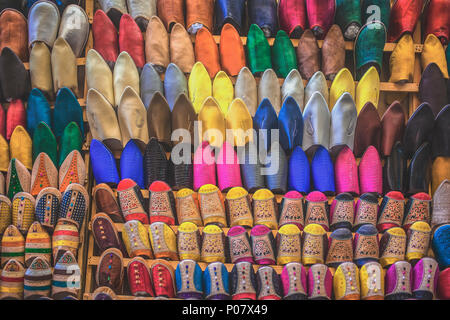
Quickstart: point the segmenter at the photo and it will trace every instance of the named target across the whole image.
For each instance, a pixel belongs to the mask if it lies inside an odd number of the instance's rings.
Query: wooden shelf
[[[77,66],[85,66],[86,62],[86,58],[84,57],[82,58],[77,58],[76,63],[77,61]],[[29,70],[29,62],[25,62],[23,63],[26,70]],[[87,51],[86,52],[87,54]]]
[[[384,52],[392,52],[395,48],[397,44],[398,43],[386,43],[384,47]],[[354,49],[354,41],[346,41],[345,43],[345,47],[346,51],[353,51]],[[414,44],[415,53],[421,53],[423,50],[423,45],[421,44]],[[290,39],[294,47],[297,48],[299,43],[299,39]],[[218,45],[220,42],[220,35],[213,35],[214,40]],[[272,46],[275,40],[275,38],[268,38],[269,45]],[[247,37],[240,37],[243,44],[245,46],[247,42]],[[319,48],[322,48],[323,44],[323,40],[317,40],[317,41]],[[191,35],[191,39],[194,44],[195,42],[195,36]]]
[[[124,223],[114,223],[115,226],[118,232],[121,233],[123,232]],[[177,235],[179,226],[175,225],[171,225],[169,226]],[[229,227],[228,227],[223,227],[225,228],[221,228],[224,233],[225,237],[230,229]],[[275,239],[279,230],[271,230],[273,235]],[[92,223],[89,223],[88,227],[89,231],[92,231]],[[203,231],[204,227],[202,226],[203,227],[198,227],[198,228],[201,234]],[[150,225],[148,224],[144,224],[144,227],[148,229]],[[382,234],[379,233],[378,236],[379,240],[381,240]],[[332,232],[327,232],[327,236],[329,237],[330,236]],[[248,229],[247,232],[250,236],[250,229]],[[352,233],[354,238],[355,233]],[[301,234],[303,234],[303,231],[301,231]]]
[[[414,47],[416,55],[413,83],[399,84],[384,82],[380,82],[381,100],[387,93],[403,93],[407,95],[405,105],[408,116],[412,114],[419,104],[418,93],[422,70],[420,62],[420,55],[424,49],[421,43],[421,24],[419,20],[413,35]],[[86,263],[84,265],[85,281],[83,283],[84,299],[90,299],[95,288],[95,271],[99,262],[100,257],[95,255],[95,242],[91,230],[91,223],[85,223],[87,237],[84,237],[86,253]],[[99,5],[93,0],[85,0],[85,10],[89,18],[89,22],[92,24],[95,10]],[[396,43],[386,43],[384,49],[386,59],[395,48]],[[91,201],[88,222],[97,213],[96,209],[95,202]],[[89,170],[89,181],[90,189],[87,191],[92,195],[92,188],[95,182],[93,176],[91,167]],[[85,89],[83,98],[79,99],[80,105],[85,106],[86,104],[87,86],[85,81]],[[353,51],[354,47],[354,42],[347,41],[345,44],[346,51]],[[86,48],[86,53],[93,47],[92,30]],[[133,300],[134,296],[118,295],[118,300]],[[81,58],[77,60],[77,66],[83,66],[86,62],[86,58]],[[114,224],[120,233],[123,229],[123,224],[118,223]],[[299,39],[291,39],[293,46],[298,47]],[[142,190],[143,197],[148,199],[149,194],[148,190]],[[179,261],[170,261],[169,264],[175,269]],[[272,266],[280,274],[282,270],[283,266]],[[213,35],[214,39],[217,44],[220,42],[220,35]],[[203,271],[206,268],[207,264],[200,262],[199,264]],[[281,203],[282,195],[275,195],[278,203]],[[224,264],[229,272],[232,268],[233,264]],[[269,38],[267,42],[272,46],[275,38]],[[156,260],[146,260],[147,263],[150,267]],[[130,259],[124,258],[124,266],[126,267]],[[243,44],[246,45],[247,37],[241,37]],[[319,39],[318,44],[320,49],[323,45],[323,41]],[[236,81],[236,77],[230,77],[234,85]],[[171,226],[174,231],[177,232],[178,226]],[[279,79],[280,87],[283,83],[285,79]],[[195,43],[195,36],[191,36],[192,43]],[[225,235],[230,228],[223,228]],[[88,143],[83,150],[88,151],[89,145]],[[332,82],[327,80],[328,87],[330,87]],[[256,82],[260,83],[260,78],[256,77]],[[260,266],[256,265],[254,267],[256,271]],[[278,231],[273,230],[274,237]],[[154,298],[144,298],[147,300],[154,300]],[[329,197],[330,203],[334,197]],[[160,77],[164,81],[164,74]],[[304,80],[304,86],[308,82]],[[115,154],[116,158],[121,154]],[[331,273],[335,274],[333,268]],[[199,227],[201,232],[203,227]],[[117,192],[114,190],[116,197]],[[223,193],[224,197],[227,193]]]
[[[145,189],[141,189],[141,193],[145,200],[149,198],[149,190]],[[283,195],[277,194],[275,194],[276,201],[280,204],[283,197]],[[114,194],[117,198],[117,190],[115,189],[113,189]],[[225,200],[226,193],[227,192],[222,192],[222,194],[224,197]],[[176,191],[172,191],[174,194],[175,196]],[[335,197],[330,197],[330,199],[333,199]],[[249,193],[250,195],[252,194],[250,193]],[[93,190],[92,193],[93,195]]]
[[[145,189],[141,189],[141,193],[144,199],[148,199],[149,197],[149,190]],[[284,196],[285,195],[279,194],[274,194],[275,200],[276,200],[278,204],[280,204]],[[335,196],[328,196],[328,202],[331,206],[332,201],[334,200]],[[117,198],[117,190],[113,188],[113,192],[116,198]],[[222,191],[223,199],[225,199],[227,193]],[[379,199],[379,205],[381,204],[382,198],[383,197],[378,197]],[[355,199],[356,202],[359,198],[358,196],[353,198]],[[172,191],[174,193],[174,197],[177,191]],[[253,196],[253,193],[249,193],[250,196]],[[91,192],[92,196],[93,194],[93,189]],[[95,179],[94,181],[94,185],[96,185],[95,183]]]
[[[380,82],[380,91],[385,92],[394,92],[415,93],[419,93],[419,83],[410,83],[398,84],[390,82]],[[229,76],[231,81],[235,86],[237,80],[237,76]],[[284,78],[278,78],[279,85],[282,86],[285,80]],[[258,86],[261,80],[261,77],[255,77],[256,83]],[[332,86],[332,81],[327,80],[328,89]],[[307,86],[308,82],[307,80],[302,80],[305,87]],[[161,81],[164,81],[164,73],[161,76]],[[358,85],[358,81],[355,81],[355,87]],[[189,73],[186,78],[189,79]]]

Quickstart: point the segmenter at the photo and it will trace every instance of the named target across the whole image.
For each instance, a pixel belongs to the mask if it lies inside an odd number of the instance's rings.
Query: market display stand
[[[414,74],[412,83],[398,84],[387,82],[382,74],[380,88],[381,92],[380,97],[380,102],[385,94],[395,94],[402,98],[402,104],[408,119],[419,105],[418,93],[422,70],[420,62],[420,56],[423,49],[421,30],[421,24],[419,20],[413,35],[416,57]],[[85,276],[84,291],[83,299],[90,299],[96,287],[95,275],[101,254],[96,247],[91,228],[90,222],[85,224],[84,230],[86,237],[83,237],[85,242],[83,247],[86,252],[84,267]],[[92,23],[95,10],[98,9],[98,4],[93,0],[85,0],[85,10],[89,18],[90,25]],[[389,70],[388,59],[390,55],[395,48],[396,43],[386,43],[384,50],[385,54],[384,61],[385,61],[384,70]],[[95,203],[91,199],[89,214],[86,221],[90,221],[97,212]],[[89,170],[88,192],[92,195],[92,188],[96,185],[91,170]],[[354,42],[346,42],[345,48],[348,54],[352,54],[354,47]],[[135,297],[128,295],[126,291],[124,295],[118,294],[118,299],[125,300],[134,299]],[[91,30],[88,43],[86,47],[86,52],[93,46],[92,32]],[[117,223],[115,225],[119,232],[119,238],[121,238],[121,233],[123,228],[123,224]],[[381,117],[389,105],[385,105],[378,108]],[[87,89],[85,85],[84,98],[80,99],[80,104],[85,105]],[[279,275],[284,266],[272,266]],[[142,190],[143,197],[148,201],[148,190]],[[179,261],[167,261],[175,269]],[[228,271],[232,270],[234,264],[226,263],[225,265]],[[298,47],[298,39],[291,39],[294,47]],[[82,58],[77,61],[81,67],[85,63],[85,59]],[[208,264],[199,262],[199,265],[203,271]],[[124,267],[126,268],[130,260],[129,258],[124,258]],[[215,43],[220,43],[220,36],[214,35]],[[155,260],[146,259],[149,268]],[[276,195],[278,204],[281,200],[281,195]],[[241,37],[243,44],[246,45],[246,37]],[[274,40],[272,37],[268,42],[271,46]],[[319,48],[322,47],[323,41],[318,41]],[[178,226],[170,226],[176,232]],[[230,78],[234,84],[237,77]],[[229,229],[223,228],[225,236]],[[255,271],[261,266],[254,265]],[[283,83],[284,79],[279,79],[280,85]],[[329,204],[332,201],[333,197],[329,197]],[[331,86],[331,82],[327,80],[328,86]],[[353,66],[347,66],[351,71]],[[118,160],[121,155],[115,155]],[[195,37],[192,37],[192,41],[195,42]],[[164,80],[164,75],[161,75],[161,79]],[[142,298],[150,300],[155,298]],[[90,134],[87,141],[91,140]],[[275,237],[277,231],[273,231]],[[433,255],[430,248],[430,256]],[[260,79],[256,78],[257,84]],[[331,268],[333,275],[335,271]],[[305,86],[308,81],[304,81]],[[202,228],[199,228],[201,233]]]

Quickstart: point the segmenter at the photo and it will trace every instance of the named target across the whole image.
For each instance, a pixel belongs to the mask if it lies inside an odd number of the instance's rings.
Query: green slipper
[[[66,158],[73,150],[77,150],[81,153],[83,142],[81,132],[76,122],[71,121],[65,128],[63,132],[60,144],[59,157],[59,167],[63,163]]]
[[[355,44],[354,56],[356,76],[358,82],[368,69],[373,66],[377,69],[378,73],[381,74],[384,47],[386,40],[386,29],[383,23],[377,21],[367,24],[362,27],[356,39]]]
[[[357,35],[359,30],[361,26],[361,7],[360,0],[336,0],[336,10],[335,21],[340,27],[343,33],[344,37],[348,40],[354,40]]]
[[[298,68],[296,52],[292,43],[285,31],[281,30],[277,33],[272,49],[272,59],[274,71],[276,72],[279,77],[286,78],[289,73],[294,69]]]
[[[46,153],[53,162],[56,167],[57,165],[57,144],[55,136],[50,128],[46,123],[41,121],[36,128],[33,135],[32,150],[32,155],[33,163],[39,154],[42,152]]]
[[[272,68],[271,57],[271,49],[267,39],[262,31],[256,24],[252,24],[250,27],[247,38],[247,55],[248,63],[249,67],[253,74],[261,73],[268,69]]]

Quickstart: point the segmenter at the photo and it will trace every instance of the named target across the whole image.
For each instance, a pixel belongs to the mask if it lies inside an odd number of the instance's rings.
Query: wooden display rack
[[[413,35],[413,40],[415,44],[415,52],[416,54],[414,74],[412,83],[398,84],[382,81],[387,77],[382,75],[380,102],[381,103],[383,96],[391,93],[398,94],[403,98],[401,101],[408,119],[419,105],[418,93],[422,70],[420,60],[420,55],[423,49],[421,31],[421,25],[420,20]],[[85,223],[85,230],[87,237],[83,240],[86,242],[84,246],[86,250],[85,277],[84,292],[83,299],[89,299],[92,297],[92,292],[96,289],[95,276],[96,271],[99,261],[100,255],[94,241],[91,228],[91,223]],[[85,0],[85,10],[88,16],[90,24],[92,24],[95,10],[99,8],[98,4],[93,0]],[[385,54],[384,61],[385,61],[384,70],[389,70],[389,66],[386,65],[387,59],[395,48],[396,43],[386,43],[384,50]],[[92,217],[97,213],[95,202],[91,200],[89,216],[87,221],[91,221]],[[90,188],[88,192],[92,195],[92,189],[95,184],[91,169],[89,172],[89,184]],[[92,30],[91,30],[88,43],[86,47],[86,52],[93,47]],[[350,52],[354,50],[354,43],[346,41],[346,50]],[[118,295],[118,299],[123,300],[135,299],[135,297],[127,295]],[[388,105],[377,108],[381,117],[386,110]],[[280,274],[282,270],[283,266],[271,266]],[[81,103],[85,104],[87,91],[85,85],[84,98],[80,99]],[[124,224],[115,224],[120,234]],[[168,261],[175,269],[179,261]],[[85,58],[80,58],[77,62],[81,65],[85,64]],[[144,198],[148,199],[148,190],[142,190]],[[124,268],[128,265],[130,259],[124,257]],[[200,262],[199,264],[202,270],[206,269],[207,264]],[[225,264],[228,271],[231,271],[233,264]],[[214,35],[215,42],[220,43],[220,36]],[[292,39],[293,46],[298,47],[298,40]],[[147,263],[150,267],[154,262],[154,260],[146,259]],[[241,37],[243,44],[246,45],[246,37]],[[281,196],[276,195],[278,204],[281,200]],[[274,40],[272,37],[268,42],[271,46]],[[235,83],[237,77],[231,77],[233,84]],[[318,41],[319,47],[322,47],[323,41]],[[172,226],[172,229],[176,232],[178,226]],[[283,83],[284,79],[279,79],[280,85]],[[224,233],[228,233],[228,228],[224,228]],[[260,266],[254,265],[256,271]],[[144,299],[152,300],[155,298],[145,298]],[[192,37],[192,41],[195,42],[195,37]],[[161,79],[164,80],[164,75],[161,75]],[[327,81],[330,87],[332,82]],[[256,78],[257,84],[260,78]],[[277,231],[273,231],[275,237]],[[117,159],[120,155],[115,155]],[[329,202],[333,199],[329,197]],[[334,275],[334,269],[331,270]],[[308,82],[304,81],[305,85]]]

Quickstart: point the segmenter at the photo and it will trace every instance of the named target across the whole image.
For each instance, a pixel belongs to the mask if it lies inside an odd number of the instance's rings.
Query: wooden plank
[[[380,91],[387,92],[399,92],[416,93],[418,92],[419,84],[418,82],[414,83],[409,83],[399,84],[388,82],[380,82]],[[237,77],[229,77],[234,86],[237,80]],[[285,79],[282,78],[278,78],[280,88],[283,84]],[[262,77],[255,77],[256,82],[258,85]],[[331,87],[332,81],[327,80],[328,89]],[[303,80],[304,86],[308,84],[308,80]],[[164,74],[161,75],[161,80],[164,81]],[[355,86],[358,86],[358,81],[355,81]],[[189,77],[189,74],[186,76]]]
[[[93,292],[95,283],[94,278],[94,266],[90,265],[86,265],[85,275],[86,273],[85,279],[84,292]],[[87,259],[94,256],[94,240],[91,232],[89,232],[88,240],[88,244]]]
[[[94,256],[94,251],[95,243],[92,232],[91,231],[91,223],[92,217],[96,214],[97,210],[95,201],[91,201],[89,216],[88,231],[89,229],[88,243],[87,260],[90,257]],[[95,276],[94,270],[96,266],[88,265],[86,267],[86,279],[84,288],[85,288],[84,292],[94,292],[95,282],[94,278]],[[92,177],[92,172],[90,172],[90,177]]]
[[[419,84],[421,79],[422,74],[421,63],[421,56],[420,54],[416,52],[414,65],[414,69],[413,82]],[[418,91],[417,89],[417,93],[410,94],[409,99],[409,116],[411,116],[419,105],[420,103],[418,95]],[[413,35],[413,41],[416,42],[420,42],[421,40],[421,23],[420,20],[417,24],[416,28]]]
[[[142,196],[146,199],[149,198],[149,190],[143,189],[141,189]],[[283,195],[277,194],[273,195],[275,196],[277,202],[280,203],[283,197]],[[117,198],[117,190],[115,189],[113,189],[114,194]],[[223,192],[222,194],[224,197],[225,199],[226,193],[227,192]],[[176,191],[172,191],[174,194],[175,196]],[[328,199],[332,199],[335,197],[331,197]],[[252,195],[251,192],[250,195]]]
[[[391,52],[395,49],[396,43],[386,43],[384,48],[384,52]],[[424,45],[420,44],[420,39],[419,41],[415,41],[415,46],[414,44],[415,52],[420,54],[423,50],[423,46]],[[353,51],[354,47],[354,42],[352,41],[346,41],[345,43],[345,47],[346,51]],[[299,43],[299,39],[291,39],[291,41],[294,47],[297,48]],[[220,42],[220,35],[214,35],[213,37],[216,43],[219,44]],[[247,37],[241,37],[241,40],[244,46],[246,45],[247,41]],[[268,38],[269,45],[272,46],[274,42],[275,38]],[[319,48],[322,48],[323,44],[323,40],[317,40]],[[191,35],[191,39],[194,44],[195,42],[195,36]]]
[[[90,216],[86,215],[84,218],[83,225],[80,231],[80,244],[78,249],[77,258],[77,262],[79,266],[81,274],[80,277],[81,277],[80,281],[81,287],[78,297],[80,300],[84,291],[84,285],[86,273],[85,273],[87,257],[86,253],[88,248],[87,243],[87,239],[90,233],[88,231],[88,227],[90,220]],[[89,153],[85,153],[84,159],[86,167],[86,172],[88,173],[90,169]],[[89,193],[90,187],[91,179],[89,179],[89,175],[87,175],[83,184],[85,188]]]
[[[84,66],[86,63],[86,58],[84,57],[80,58],[77,58],[76,61],[77,66]],[[23,63],[26,70],[29,70],[29,62],[25,62]],[[86,52],[87,54],[87,51]]]
[[[149,198],[149,191],[145,189],[141,189],[141,193],[145,200]],[[279,194],[274,194],[277,203],[281,203],[282,199],[283,199],[283,195]],[[334,200],[335,196],[328,196],[328,202],[331,206],[331,202]],[[113,192],[117,199],[117,190],[113,188]],[[226,192],[222,192],[222,194],[225,200],[226,194]],[[381,204],[382,199],[383,198],[379,197],[379,204]],[[253,195],[253,193],[249,193],[250,197],[254,196]],[[355,197],[355,201],[357,201],[359,198],[360,197]],[[176,195],[176,191],[171,191],[174,193],[174,197]]]
[[[94,15],[94,0],[85,0],[85,11],[88,17],[89,23],[92,24]]]
[[[89,228],[91,217],[91,211],[93,207],[93,201],[89,201],[89,206],[88,213],[85,218],[83,242],[84,249],[83,252],[83,266],[79,266],[82,273],[81,284],[81,292],[80,299],[84,298],[84,292],[86,292],[86,284],[89,284],[90,289],[92,278],[92,273],[87,270],[92,271],[90,266],[86,262],[89,256],[93,254],[93,238],[91,232],[89,232]],[[86,170],[87,180],[86,182],[88,194],[91,194],[93,181],[92,176],[92,170],[90,164],[89,144],[90,140],[87,138],[91,135],[87,131],[85,144],[83,146],[85,153]],[[81,106],[86,106],[86,96],[87,92],[86,77],[85,71],[84,73],[85,79],[83,79],[84,85],[83,98],[77,100]],[[89,14],[93,12],[94,4],[94,0],[85,0],[85,11]],[[90,31],[88,41],[85,48],[85,57],[86,57],[88,52],[93,46],[91,29]],[[77,65],[81,66],[85,69],[86,58],[80,58],[77,61]],[[87,123],[86,108],[83,108],[83,120]]]
[[[384,92],[399,92],[418,93],[420,78],[419,76],[418,82],[411,83],[399,84],[388,82],[380,82],[380,90]],[[86,95],[84,95],[84,98],[78,99],[80,105],[85,106],[86,104]],[[237,77],[229,77],[234,85],[237,81]],[[280,86],[282,86],[284,82],[284,79],[278,78]],[[261,77],[255,77],[256,83],[259,84]],[[332,83],[331,81],[327,81],[328,88],[330,88]],[[303,80],[305,87],[309,81]],[[165,74],[161,75],[161,80],[164,81],[164,75]],[[355,85],[359,84],[355,80]],[[189,74],[186,76],[189,77]],[[82,59],[86,58],[79,58]]]
[[[381,82],[380,85],[380,91],[387,92],[399,92],[418,93],[419,83],[411,83],[399,84],[388,82]],[[237,79],[237,77],[230,77],[231,80],[233,84],[235,84]],[[280,78],[278,78],[280,86],[282,86],[284,82],[284,79]],[[256,83],[259,84],[261,78],[259,77],[255,77]],[[328,89],[329,88],[331,87],[332,81],[327,80]],[[303,80],[304,85],[306,88],[306,86],[308,82],[309,81]],[[355,81],[355,86],[357,86],[359,81]]]
[[[123,232],[124,224],[122,223],[114,223],[115,226],[118,232],[121,233]],[[168,226],[177,234],[178,232],[178,225],[172,225]],[[226,227],[222,228],[221,228],[226,236],[230,228]],[[279,230],[271,230],[273,235],[275,239]],[[92,225],[93,224],[89,223],[89,231],[92,231]],[[379,233],[378,236],[379,240],[381,240],[383,234]],[[199,231],[203,232],[204,227],[198,227]],[[149,228],[150,225],[146,224],[144,224],[144,228]],[[332,232],[327,232],[327,236],[329,237],[330,236]],[[247,232],[250,236],[250,229],[248,229]],[[354,239],[355,234],[356,233],[352,233]],[[93,212],[93,215],[97,214]],[[300,232],[303,233],[303,231]]]

